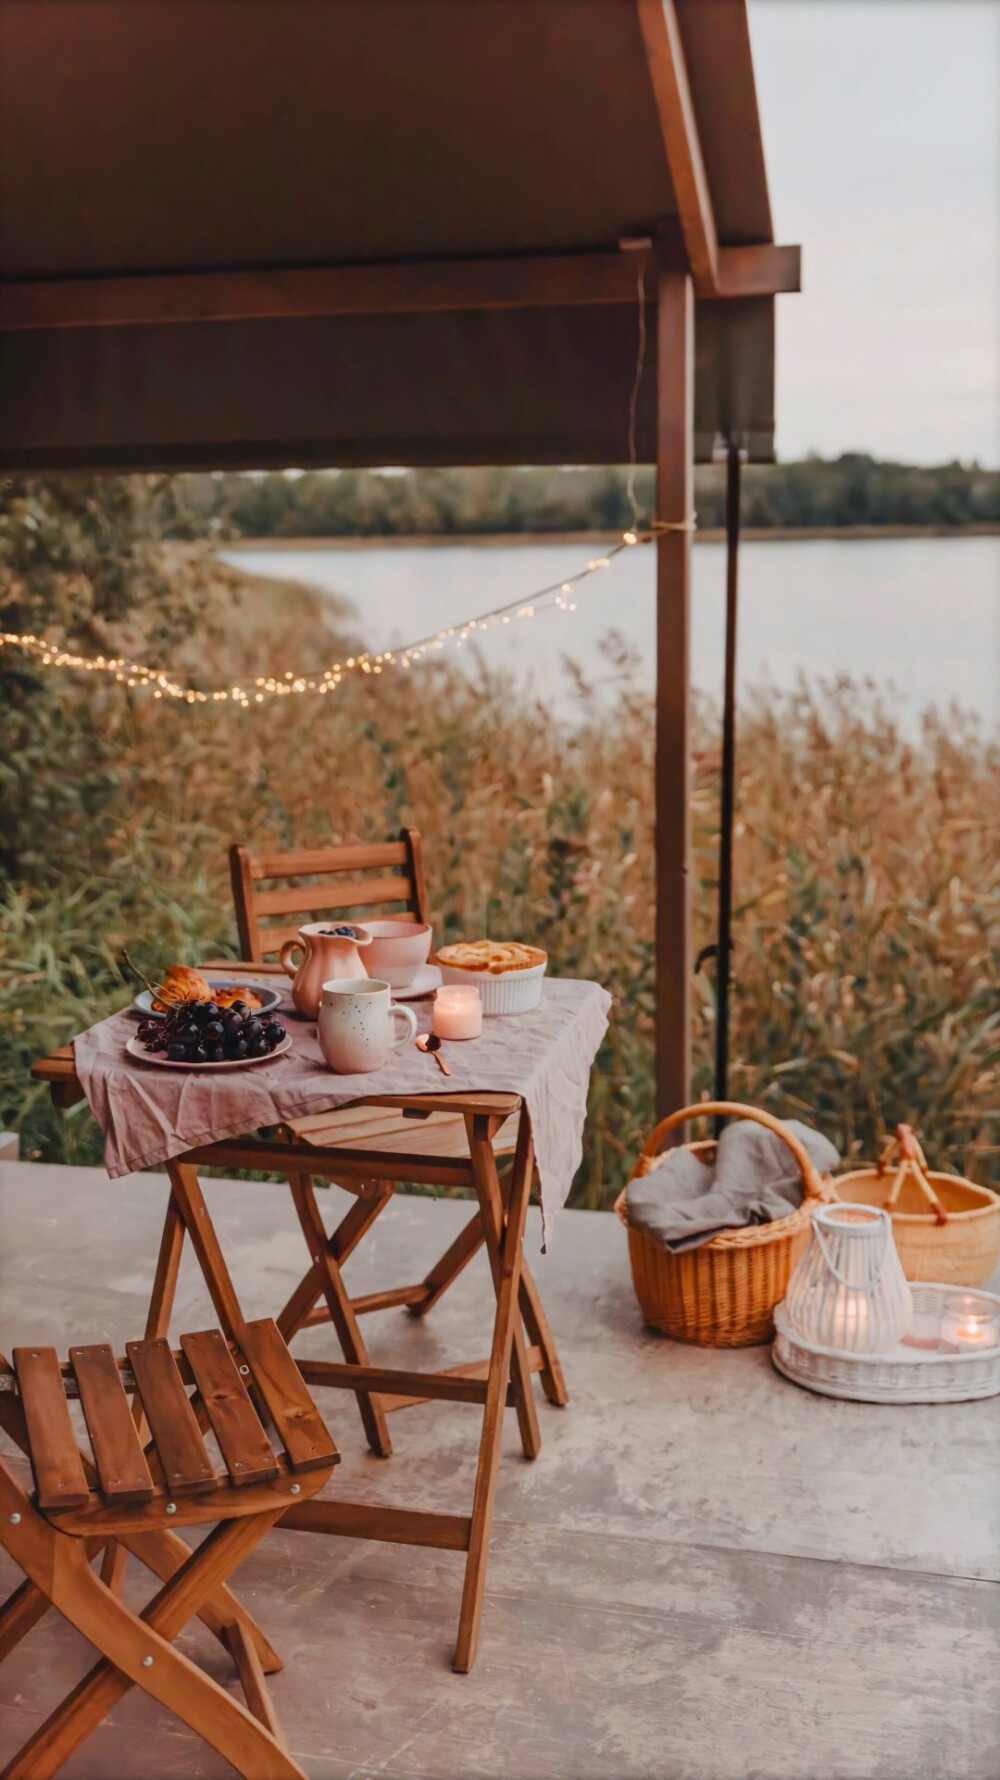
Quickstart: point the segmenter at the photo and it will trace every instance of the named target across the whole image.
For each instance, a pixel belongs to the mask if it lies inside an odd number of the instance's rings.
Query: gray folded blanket
[[[702,1162],[689,1149],[675,1148],[662,1153],[652,1171],[630,1181],[626,1196],[629,1223],[677,1253],[704,1243],[720,1230],[771,1222],[790,1215],[803,1201],[801,1172],[791,1151],[777,1134],[750,1120],[738,1120],[727,1125],[720,1136],[714,1165]],[[784,1127],[802,1143],[819,1174],[829,1172],[840,1160],[835,1146],[820,1133],[794,1119]]]

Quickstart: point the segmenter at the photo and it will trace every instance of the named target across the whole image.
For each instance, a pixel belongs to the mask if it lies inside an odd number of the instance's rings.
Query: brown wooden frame
[[[640,264],[655,278],[655,258],[642,247],[638,251],[300,268],[271,268],[0,283],[0,331],[235,321],[361,314],[431,313],[436,311],[633,304]],[[722,298],[771,295],[800,289],[800,248],[761,242],[755,245],[719,247],[699,255],[703,270],[699,295]]]
[[[29,1496],[0,1458],[0,1541],[26,1577],[0,1609],[0,1662],[53,1605],[98,1649],[98,1661],[3,1770],[10,1780],[46,1780],[83,1743],[132,1685],[139,1685],[219,1751],[246,1780],[305,1780],[304,1772],[288,1752],[264,1676],[282,1664],[255,1623],[229,1594],[227,1579],[290,1505],[310,1499],[327,1481],[339,1456],[273,1323],[246,1324],[243,1346],[232,1354],[218,1330],[182,1338],[182,1353],[172,1355],[161,1332],[172,1288],[155,1296],[144,1341],[128,1344],[128,1362],[116,1361],[107,1345],[72,1348],[66,1365],[39,1343],[14,1352],[14,1369],[0,1358],[0,1426],[30,1459],[37,1490]],[[200,1616],[230,1652],[244,1691],[245,1707],[172,1646],[193,1616]],[[140,1617],[121,1598],[127,1555],[136,1555],[163,1583]],[[78,1449],[65,1399],[76,1394],[83,1400],[94,1457]],[[234,1435],[223,1448],[227,1474],[219,1478],[200,1434],[209,1426]],[[264,1401],[283,1448],[273,1452],[248,1392]],[[194,1552],[175,1534],[178,1526],[217,1523]],[[130,1467],[134,1488],[127,1500],[117,1477],[105,1476],[105,1460],[114,1452],[114,1470]],[[260,1448],[268,1458],[255,1475],[246,1459]],[[147,1417],[155,1432],[143,1454],[140,1435]],[[104,1552],[99,1575],[89,1566],[95,1554]],[[136,1393],[132,1412],[126,1402],[125,1387]]]

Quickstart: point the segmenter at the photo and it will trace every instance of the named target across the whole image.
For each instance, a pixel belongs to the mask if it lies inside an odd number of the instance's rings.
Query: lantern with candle
[[[811,1345],[847,1353],[881,1353],[907,1333],[912,1317],[912,1299],[893,1240],[892,1224],[887,1212],[866,1205],[838,1204],[821,1208],[815,1214],[810,1245],[790,1278],[785,1304],[791,1329]]]

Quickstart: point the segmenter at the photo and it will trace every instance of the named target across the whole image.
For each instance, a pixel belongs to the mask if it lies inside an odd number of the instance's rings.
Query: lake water
[[[910,723],[925,706],[957,704],[991,726],[1000,725],[1000,537],[746,542],[741,549],[738,675],[741,688],[766,682],[790,688],[800,676],[869,678],[896,691],[901,716]],[[515,599],[526,600],[541,587],[575,571],[601,551],[599,545],[557,541],[531,544],[273,547],[226,551],[223,559],[252,573],[294,579],[341,596],[353,605],[357,630],[372,653],[399,646]],[[575,612],[552,611],[490,631],[477,640],[486,662],[511,669],[566,717],[572,717],[576,697],[565,664],[568,657],[598,686],[610,679],[600,640],[615,630],[641,655],[640,677],[653,684],[654,548],[627,550],[578,589]],[[725,546],[704,541],[693,552],[692,676],[696,687],[721,697],[725,601]]]

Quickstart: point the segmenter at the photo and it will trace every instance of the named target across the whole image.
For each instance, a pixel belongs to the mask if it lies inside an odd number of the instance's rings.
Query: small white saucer
[[[442,985],[442,972],[436,965],[427,964],[420,967],[411,983],[405,987],[391,988],[391,996],[393,1000],[404,1001],[422,998],[431,994]]]

